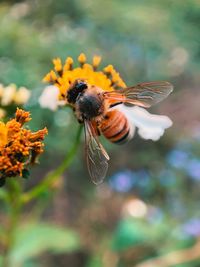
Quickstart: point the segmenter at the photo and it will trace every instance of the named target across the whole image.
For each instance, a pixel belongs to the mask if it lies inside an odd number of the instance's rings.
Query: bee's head
[[[77,79],[70,87],[70,88],[67,93],[67,98],[68,102],[74,104],[76,101],[78,96],[80,96],[88,87],[87,83],[86,82],[86,81],[79,79]]]
[[[82,92],[83,90],[87,89],[88,86],[85,80],[77,79],[74,83],[74,88],[75,88],[80,91]]]

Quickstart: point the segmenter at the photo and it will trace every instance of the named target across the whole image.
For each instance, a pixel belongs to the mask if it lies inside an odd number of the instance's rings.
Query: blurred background
[[[24,86],[32,90],[32,96],[25,108],[32,112],[31,128],[36,129],[47,126],[49,130],[45,151],[40,160],[40,165],[34,168],[27,183],[27,189],[40,182],[44,175],[59,166],[72,144],[78,125],[71,110],[66,107],[55,112],[38,107],[38,98],[45,86],[41,81],[43,77],[52,67],[51,58],[60,57],[64,60],[68,56],[75,58],[83,51],[91,61],[93,54],[102,55],[102,67],[112,63],[129,86],[143,81],[164,80],[171,82],[174,86],[174,92],[163,102],[150,109],[151,113],[167,115],[173,120],[173,125],[158,142],[146,141],[136,135],[130,143],[121,147],[102,140],[111,158],[107,178],[101,186],[96,186],[89,180],[84,153],[84,136],[77,154],[69,168],[55,184],[51,191],[42,194],[36,205],[32,204],[24,211],[24,220],[19,231],[19,237],[13,256],[19,266],[28,267],[69,267],[92,267],[167,266],[196,267],[200,266],[200,211],[199,207],[200,185],[200,74],[200,0],[150,0],[121,1],[91,0],[55,0],[4,1],[0,0],[0,82],[6,85],[14,83],[18,86]],[[8,109],[7,114],[11,115],[14,110]],[[151,258],[157,258],[156,262],[150,263]]]

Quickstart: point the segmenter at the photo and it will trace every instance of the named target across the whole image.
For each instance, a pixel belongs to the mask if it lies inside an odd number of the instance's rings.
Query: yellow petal
[[[98,67],[101,61],[101,57],[99,56],[94,56],[93,59],[93,67],[96,68]]]
[[[53,58],[54,69],[58,72],[62,70],[62,63],[60,58],[55,58],[54,60]]]
[[[109,65],[105,67],[104,70],[105,73],[112,73],[113,69],[113,66],[111,65]]]
[[[78,58],[78,61],[82,64],[84,64],[85,63],[87,59],[86,60],[86,55],[83,53],[81,53]]]

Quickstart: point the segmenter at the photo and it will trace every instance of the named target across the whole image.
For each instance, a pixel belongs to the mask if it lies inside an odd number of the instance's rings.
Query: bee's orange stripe
[[[100,129],[104,136],[112,142],[119,142],[120,144],[121,139],[125,140],[129,133],[129,124],[127,120],[127,119],[123,113],[117,110],[112,110],[107,113],[107,116],[108,118],[104,120],[100,128]]]

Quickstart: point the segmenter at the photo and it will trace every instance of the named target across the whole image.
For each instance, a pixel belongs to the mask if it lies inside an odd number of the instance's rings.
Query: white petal
[[[133,107],[128,107],[124,105],[119,105],[121,106],[117,107],[119,110],[123,111],[132,123],[137,127],[138,127],[138,132],[141,137],[145,139],[150,139],[154,141],[158,140],[164,133],[164,130],[168,128],[172,125],[172,122],[167,116],[150,114],[148,111],[143,108],[135,106]]]
[[[27,102],[29,99],[31,95],[31,91],[24,87],[20,87],[16,93],[14,99],[15,103],[21,105],[27,103]]]
[[[11,104],[12,100],[13,101],[16,91],[16,85],[12,84],[10,84],[10,85],[4,88],[2,96],[1,103],[2,106],[6,106],[10,104]]]
[[[59,97],[59,89],[55,86],[47,86],[44,90],[39,98],[39,103],[42,108],[47,108],[54,111],[56,110],[59,104],[58,95]]]

